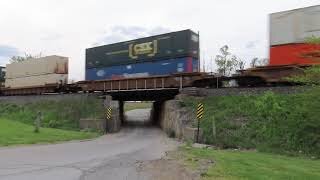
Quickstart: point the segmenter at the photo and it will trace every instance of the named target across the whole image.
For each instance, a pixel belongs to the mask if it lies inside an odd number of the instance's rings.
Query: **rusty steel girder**
[[[182,74],[177,74],[160,76],[156,76],[136,78],[117,79],[109,80],[87,81],[82,81],[77,83],[80,88],[84,91],[92,92],[95,91],[100,91],[104,92],[115,91],[139,90],[145,90],[147,89],[154,90],[158,89],[175,88],[179,89],[192,86],[194,81],[198,80],[205,77],[207,75],[204,73],[184,73]]]
[[[286,78],[303,74],[305,68],[310,67],[310,65],[285,65],[281,66],[267,66],[251,68],[244,70],[237,71],[239,72],[239,74],[232,76],[240,82],[245,83],[247,79],[249,81],[248,82],[252,80],[253,83],[271,84],[280,83],[287,83],[288,81]]]

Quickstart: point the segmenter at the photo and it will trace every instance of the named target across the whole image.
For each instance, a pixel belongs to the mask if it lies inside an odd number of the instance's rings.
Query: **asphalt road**
[[[175,149],[178,145],[175,141],[168,139],[161,129],[154,127],[136,127],[125,127],[120,133],[103,136],[95,140],[78,142],[73,142],[50,145],[37,145],[18,147],[12,147],[0,148],[0,179],[3,180],[98,180],[102,179],[106,180],[143,179],[151,179],[147,172],[139,171],[139,164],[147,161],[159,159],[164,156],[166,151]],[[148,110],[135,110],[128,113],[128,118],[145,121],[147,116]]]

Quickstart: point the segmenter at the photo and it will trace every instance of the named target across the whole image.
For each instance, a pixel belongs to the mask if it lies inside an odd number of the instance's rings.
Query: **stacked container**
[[[313,6],[310,7],[298,9],[276,13],[270,15],[270,45],[271,43],[270,52],[270,65],[277,65],[300,64],[320,64],[320,45],[307,43],[306,39],[312,37],[320,37],[320,6]]]
[[[175,32],[139,39],[123,42],[86,49],[86,80],[118,79],[124,78],[145,77],[159,75],[166,75],[175,73],[198,72],[199,41],[199,35],[189,30],[185,30],[183,31]]]
[[[7,65],[6,70],[6,74],[5,87],[10,88],[32,87],[35,86],[44,86],[50,84],[56,84],[63,83],[61,84],[67,83],[68,79],[68,57],[57,56],[53,55],[54,56],[49,56],[40,58],[27,60],[22,62],[18,62],[12,63]]]

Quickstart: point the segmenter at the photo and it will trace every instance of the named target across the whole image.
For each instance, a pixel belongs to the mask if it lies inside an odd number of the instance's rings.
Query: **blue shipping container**
[[[108,67],[100,68],[96,68],[86,69],[86,80],[94,80],[115,79],[129,78],[140,77],[144,77],[160,75],[168,75],[176,73],[198,72],[198,60],[190,57],[185,58],[169,59],[167,60],[152,62],[139,63],[126,65]]]

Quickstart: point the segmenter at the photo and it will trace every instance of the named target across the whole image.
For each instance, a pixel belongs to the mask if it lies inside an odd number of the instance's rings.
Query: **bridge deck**
[[[109,92],[126,91],[153,90],[166,89],[170,89],[174,88],[177,89],[181,89],[185,87],[189,87],[193,85],[194,81],[199,80],[205,77],[206,75],[202,73],[187,73],[185,74],[179,74],[163,76],[157,76],[137,78],[133,78],[113,80],[86,81],[78,82],[78,86],[79,85],[83,91],[90,91],[88,92],[96,91]]]
[[[181,89],[185,87],[189,87],[193,85],[195,81],[205,78],[207,75],[204,73],[185,73],[181,74],[178,74],[162,76],[156,76],[136,78],[120,79],[107,80],[87,81],[81,81],[74,84],[70,84],[63,86],[56,84],[47,85],[43,86],[32,87],[14,88],[6,88],[0,89],[4,95],[28,95],[37,94],[39,95],[47,93],[57,93],[62,92],[66,93],[71,92],[77,92],[81,91],[88,92],[114,92],[123,91],[121,92],[129,91],[133,91],[150,90],[148,91],[157,90],[161,90],[168,89],[166,90],[175,89]]]

